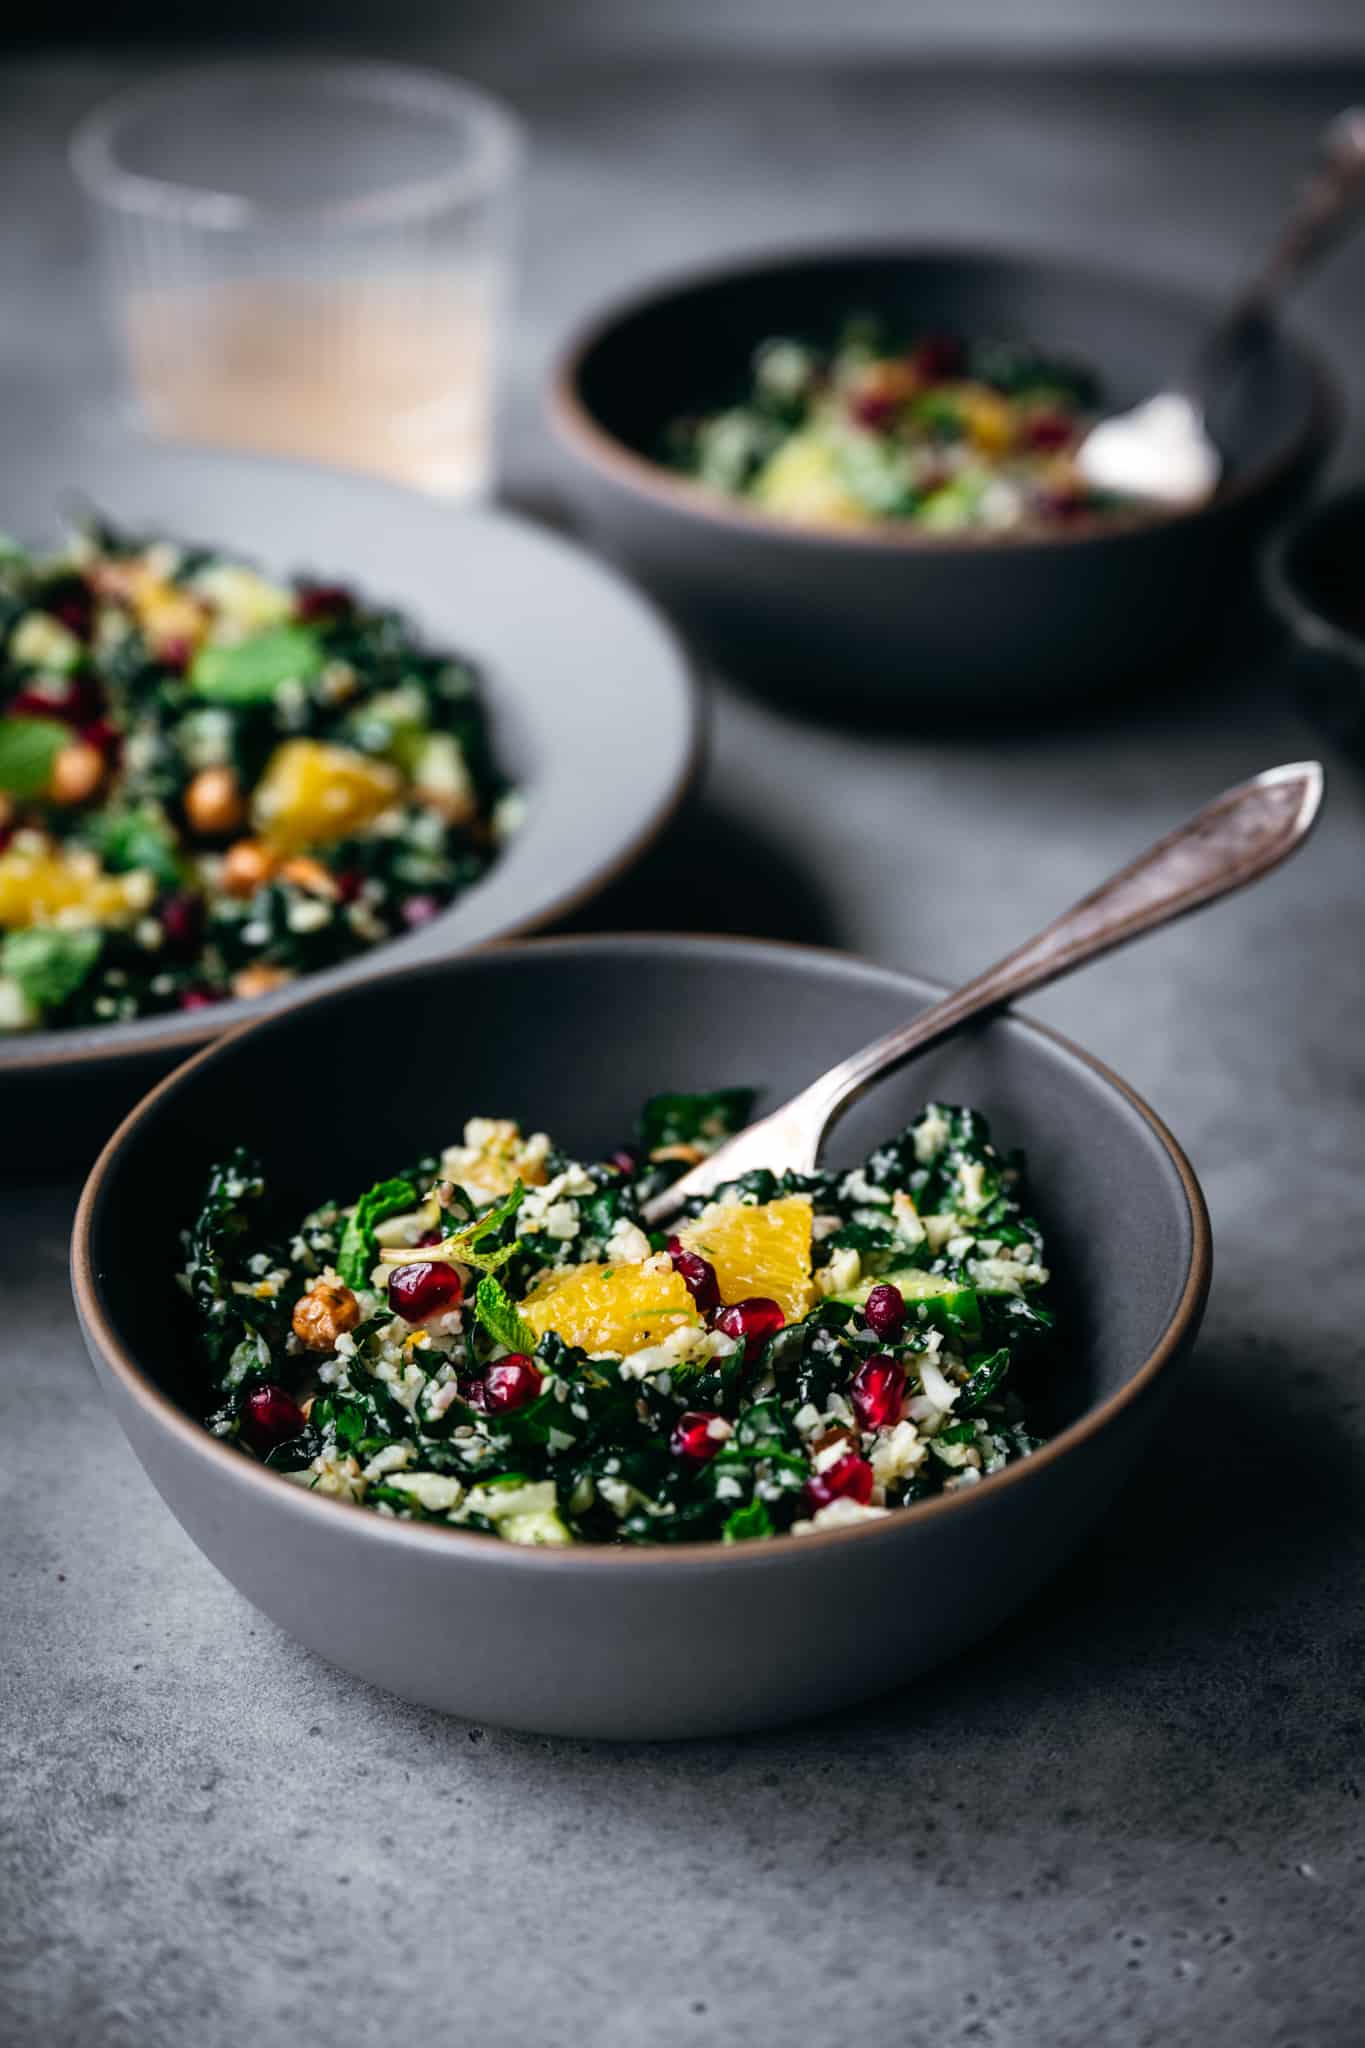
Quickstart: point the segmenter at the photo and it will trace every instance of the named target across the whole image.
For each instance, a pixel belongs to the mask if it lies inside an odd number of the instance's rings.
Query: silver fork
[[[1318,814],[1324,787],[1323,767],[1312,760],[1271,769],[1226,792],[1016,949],[941,1001],[837,1064],[775,1110],[743,1130],[644,1206],[645,1219],[656,1228],[671,1220],[685,1202],[753,1169],[811,1173],[831,1125],[872,1085],[967,1023],[1055,980],[1093,959],[1263,876],[1304,843]]]

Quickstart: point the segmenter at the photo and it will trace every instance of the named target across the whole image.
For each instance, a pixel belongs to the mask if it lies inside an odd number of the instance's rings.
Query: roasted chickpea
[[[81,740],[73,740],[62,747],[55,757],[46,794],[51,802],[62,807],[74,807],[87,801],[97,792],[104,778],[105,764],[99,749]]]
[[[185,792],[184,801],[185,814],[192,830],[201,837],[221,837],[237,829],[243,821],[245,808],[235,770],[227,766],[216,766],[200,770],[194,775]]]
[[[310,857],[299,855],[286,860],[278,871],[279,879],[291,883],[312,893],[335,898],[338,892],[334,877],[322,863]]]
[[[292,1316],[292,1328],[295,1335],[306,1348],[322,1352],[332,1351],[339,1336],[355,1327],[360,1317],[359,1301],[353,1291],[344,1285],[320,1280],[295,1304]]]
[[[283,985],[293,978],[289,969],[265,963],[257,963],[239,970],[232,978],[231,986],[234,996],[245,999],[260,997]]]
[[[227,893],[242,898],[250,897],[272,877],[275,867],[274,857],[265,845],[256,840],[240,840],[228,848],[224,857],[221,881]]]

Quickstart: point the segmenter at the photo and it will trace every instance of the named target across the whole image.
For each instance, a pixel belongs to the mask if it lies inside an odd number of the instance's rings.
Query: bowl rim
[[[829,545],[874,555],[1050,552],[1055,549],[1179,529],[1238,505],[1282,482],[1306,461],[1329,448],[1344,418],[1343,393],[1322,356],[1298,334],[1282,325],[1278,330],[1306,371],[1310,391],[1301,426],[1280,454],[1235,472],[1210,500],[1190,507],[1153,505],[1115,519],[1090,514],[1046,536],[1026,530],[927,532],[907,522],[845,528],[783,521],[680,475],[632,449],[600,423],[581,394],[581,374],[590,355],[622,324],[669,300],[755,276],[849,263],[984,262],[1082,279],[1122,292],[1143,293],[1202,308],[1207,302],[1177,281],[1134,273],[1065,252],[1001,243],[888,237],[864,242],[774,245],[716,263],[702,263],[657,277],[609,300],[580,321],[557,350],[543,385],[544,410],[559,444],[606,480],[661,507],[733,532],[804,546]]]
[[[456,1527],[400,1520],[302,1488],[215,1438],[140,1367],[102,1309],[90,1242],[112,1168],[125,1147],[206,1064],[253,1032],[266,1032],[334,999],[327,992],[289,1010],[240,1026],[175,1069],[143,1098],[107,1140],[82,1189],[72,1229],[70,1264],[74,1299],[84,1334],[129,1399],[188,1450],[252,1493],[260,1491],[282,1511],[327,1517],[343,1511],[354,1517],[357,1540],[428,1549],[434,1545],[469,1563],[528,1570],[666,1571],[681,1568],[772,1567],[813,1548],[885,1541],[929,1518],[976,1512],[975,1503],[1048,1468],[1102,1432],[1149,1390],[1198,1332],[1213,1270],[1211,1228],[1202,1189],[1182,1148],[1150,1105],[1104,1063],[1055,1030],[1010,1008],[1003,1016],[1084,1067],[1122,1098],[1154,1135],[1181,1183],[1191,1226],[1190,1261],[1180,1298],[1156,1346],[1120,1386],[1032,1453],[975,1487],[944,1493],[865,1524],[732,1546],[715,1541],[653,1546],[593,1545],[519,1546]],[[604,947],[629,954],[660,948],[679,955],[700,948],[835,967],[845,974],[896,978],[931,998],[947,992],[943,985],[868,961],[844,950],[716,934],[631,932],[567,935],[507,945],[495,942],[444,961],[422,963],[404,971],[404,979],[459,970],[464,963],[531,959]],[[364,985],[388,978],[371,974]]]
[[[1301,643],[1312,651],[1344,657],[1356,666],[1365,669],[1365,629],[1355,630],[1336,621],[1321,607],[1303,594],[1300,582],[1289,565],[1295,549],[1324,520],[1350,506],[1355,506],[1365,524],[1365,483],[1356,483],[1325,494],[1275,535],[1263,556],[1263,582],[1275,610]]]
[[[669,789],[656,811],[609,860],[599,862],[574,887],[558,889],[537,907],[472,946],[447,940],[442,950],[392,967],[383,958],[405,935],[382,941],[332,966],[305,973],[281,989],[253,998],[231,997],[207,1011],[161,1013],[92,1027],[0,1034],[0,1088],[24,1075],[126,1062],[190,1048],[207,1049],[233,1032],[288,1013],[306,1002],[328,998],[383,973],[399,975],[529,936],[575,913],[630,872],[654,848],[676,821],[697,784],[709,741],[712,701],[702,684],[699,658],[655,597],[587,547],[576,535],[566,535],[499,502],[463,507],[452,516],[506,525],[568,549],[613,583],[618,595],[647,615],[672,654],[680,687],[687,739]],[[314,470],[323,481],[355,479],[328,466],[195,446],[191,451],[196,458],[226,456],[268,470],[275,467]],[[495,722],[501,705],[533,699],[513,697],[496,681],[484,687],[485,702]],[[458,911],[469,891],[460,891],[425,928],[433,944],[440,938],[440,925]],[[424,495],[386,479],[363,476],[362,484],[403,497]]]

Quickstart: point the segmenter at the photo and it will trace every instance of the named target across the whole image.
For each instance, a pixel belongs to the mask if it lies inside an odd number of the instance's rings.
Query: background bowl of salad
[[[500,1724],[597,1737],[682,1736],[756,1727],[839,1706],[909,1679],[978,1636],[1036,1589],[1081,1540],[1146,1444],[1204,1306],[1211,1254],[1203,1202],[1187,1162],[1153,1113],[1098,1062],[1034,1024],[1008,1017],[941,1049],[874,1091],[839,1127],[822,1183],[788,1192],[750,1184],[655,1247],[630,1218],[640,1179],[677,1172],[755,1095],[760,1110],[937,994],[928,984],[834,954],[749,941],[654,937],[553,939],[503,948],[354,987],[236,1033],[169,1076],[116,1133],[87,1183],[72,1240],[76,1299],[92,1358],[139,1459],[192,1538],[251,1601],[318,1654],[412,1700]],[[412,1042],[449,1048],[444,1062],[411,1056]],[[1014,1146],[1027,1155],[1026,1212]]]
[[[6,1162],[97,1150],[115,1114],[176,1057],[260,1008],[532,926],[577,902],[618,871],[672,812],[696,760],[691,679],[669,633],[619,581],[560,540],[498,513],[461,513],[387,485],[292,465],[134,445],[71,460],[64,500],[74,529],[62,541],[49,468],[8,474],[0,491],[0,522],[40,544],[0,558],[0,1078]]]
[[[1109,502],[1084,488],[1070,455],[1089,418],[1134,403],[1182,375],[1218,310],[1196,293],[1052,257],[910,247],[795,254],[682,278],[606,312],[568,345],[551,379],[550,408],[576,500],[592,532],[660,596],[718,665],[784,696],[833,708],[849,698],[938,718],[1069,700],[1163,672],[1221,629],[1227,603],[1246,589],[1254,540],[1315,472],[1331,440],[1339,408],[1322,370],[1298,341],[1279,333],[1209,419],[1228,466],[1211,502],[1183,510]]]

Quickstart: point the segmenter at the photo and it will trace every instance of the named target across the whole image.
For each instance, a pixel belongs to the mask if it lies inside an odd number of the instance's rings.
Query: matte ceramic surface
[[[457,511],[414,492],[341,473],[151,444],[122,436],[79,446],[57,479],[35,450],[0,473],[0,529],[38,546],[60,539],[62,515],[84,501],[118,524],[216,543],[282,575],[305,571],[348,582],[410,614],[431,643],[469,653],[484,669],[498,756],[525,797],[525,821],[487,876],[423,929],[252,1003],[86,1030],[0,1036],[0,1167],[67,1154],[90,1160],[118,1116],[178,1057],[247,1017],[282,1009],[312,993],[534,927],[588,897],[643,849],[675,807],[697,762],[697,708],[686,663],[668,629],[618,578],[563,540],[503,513]]]
[[[1308,713],[1340,742],[1358,751],[1365,750],[1365,487],[1357,486],[1316,506],[1277,540],[1268,557],[1266,580],[1270,599],[1293,637],[1298,690]]]
[[[1068,699],[1154,670],[1220,628],[1223,606],[1246,582],[1253,541],[1315,470],[1330,440],[1338,409],[1320,370],[1298,342],[1279,336],[1243,384],[1210,414],[1231,468],[1221,495],[1202,511],[1153,514],[1121,532],[1081,521],[1054,539],[925,535],[906,528],[834,533],[785,526],[670,473],[655,460],[668,421],[734,395],[754,345],[770,333],[833,334],[850,312],[870,311],[912,328],[1029,338],[1096,367],[1109,404],[1119,409],[1180,376],[1218,309],[1195,295],[1050,258],[912,248],[793,255],[675,282],[605,315],[567,349],[551,387],[551,415],[571,462],[571,485],[594,534],[649,585],[719,664],[783,695],[838,704],[852,693],[894,708],[949,714],[976,706]]]
[[[755,1083],[768,1107],[844,1052],[932,1000],[929,985],[832,954],[742,941],[608,938],[544,940],[372,982],[234,1035],[170,1076],[110,1141],[83,1194],[72,1250],[77,1303],[91,1355],[135,1452],[190,1536],[253,1603],[322,1656],[411,1700],[508,1726],[597,1737],[680,1736],[757,1727],[835,1707],[906,1680],[986,1631],[1060,1565],[1117,1489],[1148,1438],[1173,1364],[1194,1337],[1210,1277],[1207,1217],[1189,1166],[1153,1114],[1100,1065],[1040,1028],[1012,1018],[969,1033],[876,1089],[841,1125],[829,1156],[850,1161],[933,1094],[982,1106],[1003,1142],[1026,1146],[1069,1330],[1050,1447],[992,1480],[861,1529],[731,1548],[523,1550],[464,1532],[403,1523],[304,1492],[211,1438],[185,1413],[185,1352],[174,1284],[178,1238],[210,1159],[234,1141],[258,1150],[288,1203],[301,1209],[457,1135],[468,1113],[510,1113],[590,1152],[622,1139],[641,1100],[660,1088]],[[446,1048],[443,1061],[394,1059],[415,1026],[423,1043]],[[384,1076],[356,1105],[356,1076]]]

